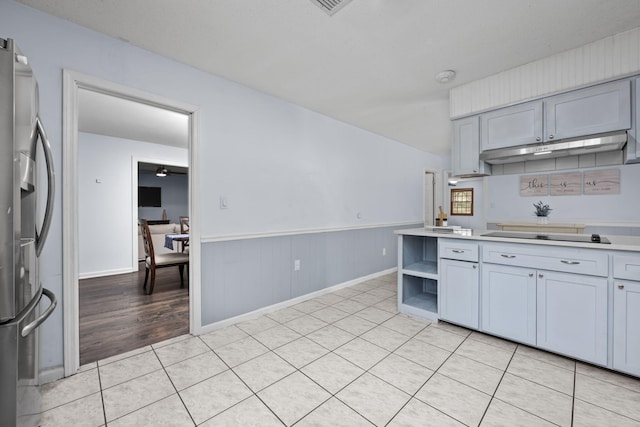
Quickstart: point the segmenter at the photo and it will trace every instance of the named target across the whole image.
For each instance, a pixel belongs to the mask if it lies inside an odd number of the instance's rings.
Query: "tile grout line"
[[[103,417],[104,421],[104,425],[107,426],[106,409],[106,407],[104,401],[104,397],[101,378],[100,367],[99,363],[96,363],[96,368],[98,376],[98,381],[99,385],[101,402],[102,406]]]
[[[492,402],[496,399],[495,396],[503,380],[520,344],[516,344],[516,346],[512,353],[512,354],[508,362],[503,371],[499,381],[494,390],[489,401],[489,403],[485,409],[481,418],[480,418],[479,426],[484,419]]]
[[[575,409],[576,390],[577,374],[577,365],[578,364],[574,363],[573,382],[573,386],[571,410],[571,420],[570,425],[572,426],[574,425]]]

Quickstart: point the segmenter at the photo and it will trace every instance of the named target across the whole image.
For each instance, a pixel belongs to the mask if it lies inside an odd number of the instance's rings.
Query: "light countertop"
[[[546,240],[528,239],[484,236],[484,234],[499,231],[497,230],[482,230],[442,228],[434,227],[422,227],[424,228],[404,229],[396,230],[394,234],[403,235],[463,239],[490,242],[498,242],[553,246],[562,246],[604,250],[623,251],[635,251],[640,252],[640,236],[602,235],[600,236],[608,238],[611,244],[602,244],[586,242],[577,242]],[[562,233],[534,233],[518,232],[532,235],[541,234],[550,234],[559,235]],[[566,236],[571,236],[575,237],[575,234],[566,234]]]

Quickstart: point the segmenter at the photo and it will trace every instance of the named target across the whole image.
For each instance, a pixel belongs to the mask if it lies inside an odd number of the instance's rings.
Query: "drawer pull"
[[[617,288],[621,290],[624,289],[624,285],[620,284],[619,283],[617,287],[619,287]]]
[[[517,257],[515,255],[511,255],[501,254],[501,258],[502,257],[510,259]]]
[[[581,263],[577,261],[576,261],[561,260],[562,263],[570,265],[577,265]]]
[[[466,251],[462,250],[452,249],[452,252],[455,253],[463,253]]]
[[[533,277],[535,275],[533,273],[529,273],[529,277]]]

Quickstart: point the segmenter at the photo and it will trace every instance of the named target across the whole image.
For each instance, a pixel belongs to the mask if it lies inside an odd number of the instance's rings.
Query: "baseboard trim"
[[[100,271],[95,272],[83,273],[79,273],[79,279],[87,279],[91,278],[109,276],[123,274],[131,273],[137,271],[130,268],[126,268],[124,269],[120,269]]]
[[[39,376],[39,382],[41,385],[56,381],[64,377],[64,369],[63,365],[58,367],[54,367],[45,369],[40,371]]]
[[[297,297],[252,311],[247,313],[213,323],[204,325],[193,332],[193,335],[202,335],[231,325],[236,323],[253,319],[270,312],[289,307],[309,299],[363,282],[392,273],[397,272],[397,266],[389,269],[351,280]]]

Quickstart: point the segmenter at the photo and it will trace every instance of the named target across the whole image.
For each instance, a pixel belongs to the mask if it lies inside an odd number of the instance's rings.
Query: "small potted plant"
[[[548,222],[548,216],[551,210],[552,210],[548,204],[544,204],[541,200],[537,203],[532,204],[535,208],[535,213],[537,217],[537,223],[540,224],[547,224]]]

